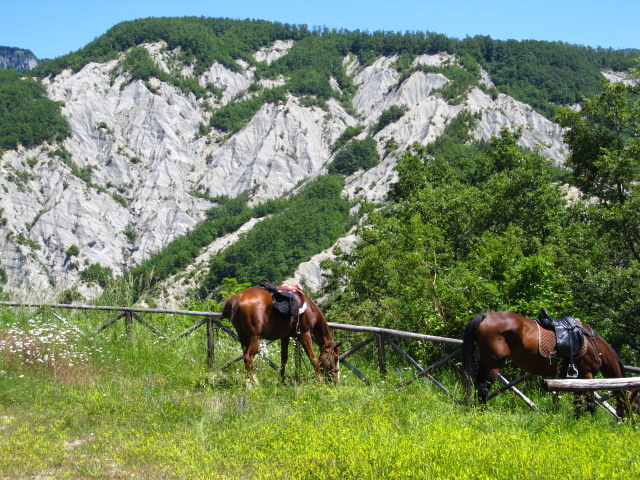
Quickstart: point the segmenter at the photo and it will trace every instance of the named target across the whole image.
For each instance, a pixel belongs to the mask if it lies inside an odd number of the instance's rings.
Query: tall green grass
[[[417,381],[399,390],[397,372],[381,379],[374,362],[364,363],[367,354],[352,360],[371,380],[369,387],[343,366],[339,385],[319,385],[304,357],[296,370],[295,353],[290,356],[288,385],[281,385],[277,374],[260,358],[256,361],[260,386],[246,391],[241,361],[222,373],[207,370],[204,330],[169,344],[137,324],[130,340],[121,322],[95,335],[87,335],[106,320],[104,313],[64,311],[69,325],[61,324],[50,312],[1,308],[0,313],[0,478],[195,479],[251,479],[274,478],[299,479],[411,478],[450,479],[636,478],[640,471],[639,432],[634,423],[617,423],[603,411],[574,420],[570,398],[562,398],[557,409],[531,385],[528,392],[541,407],[536,413],[508,393],[495,398],[485,409],[467,409],[456,405],[430,383]],[[172,338],[193,322],[193,317],[144,316]],[[241,348],[220,332],[216,341],[217,365],[239,354]],[[439,378],[460,395],[457,372],[438,371]],[[267,349],[268,357],[279,363],[279,349],[274,345]],[[293,381],[297,369],[301,379]]]

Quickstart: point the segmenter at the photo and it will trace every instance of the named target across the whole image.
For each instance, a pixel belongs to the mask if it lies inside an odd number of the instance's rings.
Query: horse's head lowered
[[[339,348],[341,344],[331,340],[324,344],[321,350],[318,362],[325,373],[332,381],[339,381]]]

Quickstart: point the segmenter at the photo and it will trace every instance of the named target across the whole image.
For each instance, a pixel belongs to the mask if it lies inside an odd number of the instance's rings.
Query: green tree
[[[46,90],[42,83],[31,78],[22,78],[15,70],[0,70],[0,153],[5,150],[16,149],[21,145],[28,149],[47,141],[53,142],[60,141],[69,136],[71,131],[68,121],[61,115],[59,103],[49,100],[46,95]]]
[[[594,197],[600,202],[607,205],[623,204],[640,177],[640,104],[636,96],[640,91],[639,87],[632,87],[619,83],[605,85],[603,93],[592,99],[587,99],[580,110],[561,109],[557,116],[558,123],[567,129],[564,138],[570,149],[567,165],[572,169],[570,180],[584,195]]]
[[[380,157],[377,148],[377,142],[373,139],[369,137],[362,140],[354,139],[348,142],[335,156],[328,168],[328,172],[332,174],[336,173],[347,176],[361,169],[367,170],[377,165],[380,161]]]
[[[558,122],[566,128],[565,140],[570,148],[568,163],[572,169],[568,179],[583,195],[585,201],[576,203],[571,210],[575,220],[572,224],[570,241],[575,252],[570,270],[573,280],[577,305],[594,319],[595,324],[608,339],[628,357],[639,355],[633,337],[640,327],[640,190],[638,183],[640,176],[640,83],[630,84],[605,84],[603,93],[585,102],[581,111],[561,110],[558,115]],[[636,79],[640,79],[637,70],[633,70]]]
[[[563,274],[565,243],[559,233],[564,218],[562,190],[552,182],[553,170],[548,160],[517,147],[518,133],[505,130],[481,153],[475,145],[463,147],[474,153],[468,155],[482,156],[486,174],[484,178],[466,175],[463,171],[465,164],[451,163],[436,150],[432,156],[423,146],[416,145],[401,156],[397,164],[398,180],[390,189],[390,204],[370,214],[368,223],[359,229],[359,240],[350,252],[341,252],[336,259],[324,263],[332,272],[330,280],[330,316],[341,321],[370,324],[459,338],[472,313],[490,310],[513,309],[531,316],[536,315],[541,306],[564,311],[572,309],[573,300],[569,276]]]
[[[113,278],[113,273],[112,269],[108,267],[104,267],[101,265],[96,263],[91,265],[84,270],[80,272],[80,278],[87,283],[95,283],[104,288],[106,287]]]
[[[396,122],[404,115],[407,109],[406,106],[393,105],[382,112],[377,122],[371,128],[371,135],[375,135],[376,133],[380,131],[388,125]]]

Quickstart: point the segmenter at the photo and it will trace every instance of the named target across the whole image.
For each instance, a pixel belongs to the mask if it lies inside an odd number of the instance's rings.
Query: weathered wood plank
[[[604,390],[627,389],[636,387],[640,387],[640,377],[628,377],[626,378],[610,378],[606,379],[602,378],[594,379],[544,379],[542,382],[542,388],[546,391],[591,391]]]
[[[373,333],[412,339],[430,341],[449,344],[462,345],[462,340],[449,338],[415,333],[383,328],[367,326],[361,326],[329,322],[328,325],[332,329],[361,332],[366,333]]]
[[[372,342],[376,339],[375,335],[370,337],[365,340],[360,342],[349,349],[340,355],[339,359],[341,362],[345,359],[365,346]]]
[[[513,392],[530,407],[536,411],[537,407],[534,402],[524,395],[519,389],[512,385],[511,384],[510,388],[512,392]],[[500,373],[497,378],[506,385],[509,385],[511,382],[502,375]]]
[[[221,312],[206,312],[170,309],[156,309],[133,307],[94,306],[94,305],[53,304],[43,303],[28,303],[16,302],[0,301],[0,305],[9,306],[36,307],[62,308],[82,310],[120,311],[125,312],[149,313],[172,314],[221,317]]]
[[[397,387],[402,387],[412,382],[417,379],[426,375],[433,369],[447,362],[456,356],[461,354],[462,350],[459,349],[454,352],[448,355],[434,364],[423,369],[419,373],[415,375],[411,378],[405,381],[398,384]]]
[[[487,401],[508,389],[513,389],[514,386],[526,380],[532,376],[529,372],[514,380],[512,381],[506,381],[506,383],[502,386],[496,390],[490,393],[487,397]],[[504,384],[505,380],[502,376],[501,380]],[[498,376],[501,377],[501,375]]]

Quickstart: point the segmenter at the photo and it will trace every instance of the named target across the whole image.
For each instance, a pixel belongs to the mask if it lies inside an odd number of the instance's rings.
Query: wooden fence
[[[340,363],[351,370],[364,382],[370,384],[369,379],[347,359],[352,355],[370,344],[375,344],[379,371],[383,377],[387,377],[387,345],[396,352],[415,369],[416,373],[411,377],[397,384],[399,389],[421,378],[424,383],[427,379],[459,405],[463,401],[459,399],[431,374],[437,368],[457,358],[461,353],[462,340],[368,326],[358,326],[336,323],[329,323],[330,329],[367,334],[367,338],[345,350],[340,356]],[[215,327],[238,340],[236,333],[220,321],[221,313],[184,310],[58,304],[0,302],[0,306],[46,308],[51,308],[54,316],[62,323],[66,323],[65,319],[52,310],[58,309],[92,310],[116,313],[93,332],[94,335],[123,319],[127,336],[132,337],[134,320],[170,343],[186,337],[202,326],[206,324],[206,360],[209,368],[225,369],[243,358],[241,354],[215,368]],[[451,345],[457,348],[433,364],[423,367],[398,345],[397,338]],[[200,317],[194,324],[173,338],[169,338],[143,318],[144,314],[182,315]],[[630,377],[622,384],[608,383],[572,385],[565,380],[543,380],[543,389],[549,391],[590,389],[599,390],[640,387],[640,377]],[[532,374],[526,374],[512,381],[501,375],[497,376],[502,385],[488,396],[488,400],[507,390],[511,391],[532,408],[537,409],[536,405],[519,390],[515,386],[530,378]],[[596,397],[604,408],[615,417],[615,412],[606,402],[606,397],[600,397],[596,392]],[[640,367],[624,366],[626,372],[640,374]],[[267,363],[275,370],[279,369],[278,365],[267,359]]]

